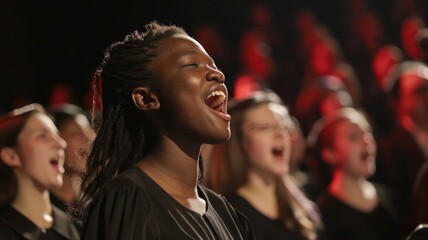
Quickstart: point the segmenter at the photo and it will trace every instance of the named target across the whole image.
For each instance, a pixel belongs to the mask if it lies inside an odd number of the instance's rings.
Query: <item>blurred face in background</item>
[[[336,65],[338,60],[337,53],[334,47],[331,42],[327,39],[322,39],[313,45],[313,49],[312,47],[310,62],[312,70],[317,76],[327,75],[331,73]]]
[[[413,60],[420,60],[425,58],[425,54],[418,44],[415,38],[416,35],[418,31],[419,30],[425,27],[424,24],[423,20],[417,17],[410,17],[403,22],[401,26],[400,33],[401,42],[402,44],[407,57]]]
[[[333,141],[329,151],[331,151],[331,157],[337,168],[339,168],[349,175],[359,178],[360,176],[365,178],[370,176],[374,173],[375,169],[376,141],[375,141],[368,123],[361,115],[360,117],[353,119],[346,119],[340,120],[334,123],[332,134]]]
[[[413,71],[404,74],[400,79],[400,99],[399,103],[402,114],[411,118],[415,123],[418,127],[428,128],[428,67],[421,67]]]
[[[249,36],[244,40],[242,50],[243,51],[242,56],[243,61],[246,69],[251,73],[256,75],[262,79],[260,80],[267,80],[271,76],[275,69],[274,62],[272,58],[272,49],[263,39],[258,36]]]
[[[95,137],[95,135],[90,126],[90,124],[86,116],[82,114],[77,115],[65,121],[59,129],[61,137],[66,141],[68,146],[65,152],[65,171],[72,173],[77,173],[81,174],[85,173],[86,163],[86,159],[90,151],[91,145]]]
[[[284,118],[289,117],[286,109],[282,105],[270,103],[260,105],[251,109],[246,112],[243,127],[244,136],[242,146],[250,165],[249,169],[254,172],[263,176],[281,176],[287,173],[291,149],[291,142]]]
[[[20,163],[14,166],[18,181],[26,181],[18,184],[28,184],[28,182],[33,182],[35,186],[42,190],[49,189],[62,186],[63,182],[62,177],[64,170],[63,166],[64,162],[64,151],[67,145],[65,141],[58,135],[58,131],[53,122],[49,117],[44,114],[38,113],[34,113],[28,120],[18,137],[18,144],[15,150]]]
[[[387,84],[386,79],[393,68],[402,61],[402,55],[401,50],[397,47],[392,45],[388,45],[378,50],[372,60],[372,69],[375,76],[378,87],[384,90],[389,87]]]

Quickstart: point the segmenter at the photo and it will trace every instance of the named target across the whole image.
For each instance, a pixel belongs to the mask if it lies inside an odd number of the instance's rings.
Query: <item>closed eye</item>
[[[42,133],[38,133],[36,136],[37,138],[42,139],[46,139],[48,136],[49,135],[45,132],[40,132]]]
[[[200,66],[196,63],[191,63],[189,64],[185,64],[184,67],[198,67]]]

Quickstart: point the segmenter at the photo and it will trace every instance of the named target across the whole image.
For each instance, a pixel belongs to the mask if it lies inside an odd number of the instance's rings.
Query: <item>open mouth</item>
[[[274,156],[281,157],[282,157],[284,153],[284,148],[282,147],[275,147],[272,149],[272,153]]]
[[[224,112],[223,106],[225,102],[226,98],[226,96],[224,92],[223,91],[217,90],[208,95],[206,99],[205,100],[206,105],[207,105],[214,110],[222,112]]]
[[[362,161],[366,162],[370,160],[371,158],[369,157],[373,156],[367,152],[365,152],[361,154],[361,157]]]
[[[58,167],[59,163],[59,161],[54,159],[50,161],[50,164],[55,167]]]
[[[62,173],[64,172],[64,168],[60,165],[60,161],[57,159],[52,159],[51,158],[50,163],[53,168],[58,170],[58,172]]]

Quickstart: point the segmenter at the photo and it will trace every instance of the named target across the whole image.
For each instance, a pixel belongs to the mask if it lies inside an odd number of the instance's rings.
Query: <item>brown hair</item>
[[[228,111],[232,117],[230,125],[232,134],[230,139],[226,143],[214,146],[212,152],[209,169],[207,176],[207,186],[221,194],[235,193],[247,180],[248,170],[248,163],[242,143],[243,135],[242,127],[245,122],[245,114],[249,110],[265,104],[274,103],[283,105],[280,99],[275,93],[255,92],[254,94],[238,102],[232,102]],[[319,215],[314,211],[314,206],[304,195],[293,182],[289,181],[284,178],[278,177],[275,192],[279,207],[279,219],[283,222],[285,227],[300,234],[308,239],[315,238],[317,230],[321,227]]]
[[[315,170],[315,176],[317,180],[318,187],[323,189],[327,187],[330,182],[332,178],[332,167],[323,160],[321,153],[323,149],[331,147],[333,143],[334,137],[335,126],[339,123],[346,120],[352,121],[357,118],[364,119],[367,123],[367,128],[371,131],[370,125],[365,115],[361,112],[353,108],[346,107],[338,110],[320,119],[315,123],[308,136],[308,153],[311,164]]]
[[[18,142],[18,137],[20,133],[26,124],[29,118],[35,113],[45,113],[44,109],[41,105],[37,104],[31,104],[14,110],[0,117],[0,150],[5,147],[9,147],[13,148],[17,146]],[[18,183],[15,175],[12,168],[3,163],[0,155],[0,208],[10,204],[16,196],[17,191],[18,187]]]

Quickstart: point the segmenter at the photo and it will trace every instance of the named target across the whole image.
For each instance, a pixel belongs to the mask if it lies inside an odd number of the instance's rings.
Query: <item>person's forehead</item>
[[[274,120],[279,120],[285,117],[284,107],[278,106],[279,104],[273,103],[268,103],[264,104],[261,104],[257,106],[251,108],[246,111],[245,116],[246,121],[251,122],[268,122]]]
[[[42,113],[34,113],[28,120],[27,125],[32,123],[33,125],[38,126],[45,126],[48,128],[56,128],[51,118],[50,118],[46,115]]]
[[[80,129],[90,129],[90,125],[89,121],[85,115],[81,114],[75,116],[74,117],[67,120],[62,126],[59,130],[60,130],[60,132],[73,130]]]
[[[266,116],[266,114],[260,114],[261,112],[268,113],[272,111],[269,109],[267,104],[261,104],[252,107],[246,110],[245,114],[246,118],[246,119],[253,118],[258,119],[267,117]]]
[[[186,35],[181,34],[177,34],[165,39],[160,43],[161,46],[160,50],[165,52],[176,53],[180,53],[184,51],[187,51],[191,49],[203,49],[202,45],[194,39]]]
[[[24,127],[20,134],[22,136],[24,136],[38,130],[47,130],[56,132],[57,131],[55,126],[52,120],[47,116],[41,113],[33,113],[29,118],[24,126]]]

